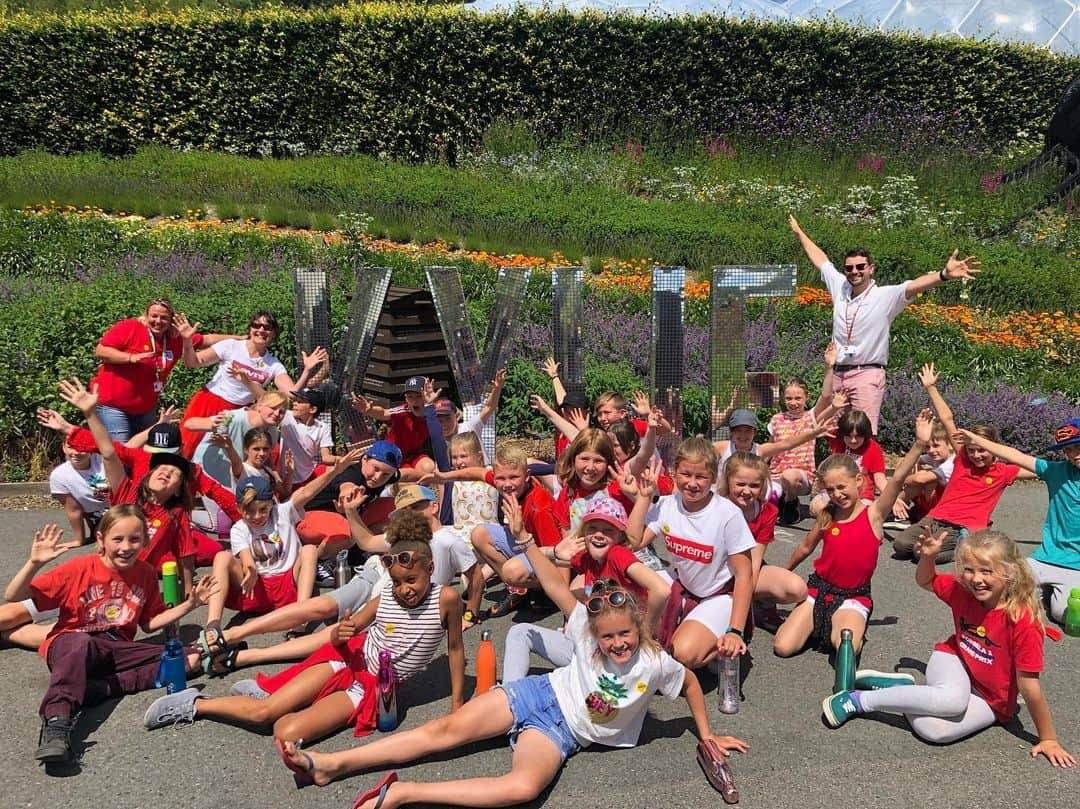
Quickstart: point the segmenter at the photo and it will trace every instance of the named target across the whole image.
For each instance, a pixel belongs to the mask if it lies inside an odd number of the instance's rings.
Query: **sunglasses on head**
[[[383,566],[388,569],[395,564],[408,568],[412,567],[420,556],[418,552],[414,551],[403,551],[395,553],[386,553],[381,555],[380,559]]]
[[[605,603],[609,604],[613,607],[618,608],[633,602],[632,596],[624,590],[614,589],[595,594],[586,601],[586,607],[589,612],[595,614],[601,612]]]
[[[845,264],[844,267],[845,272],[857,271],[861,271],[867,267],[867,262],[863,262],[854,264]]]

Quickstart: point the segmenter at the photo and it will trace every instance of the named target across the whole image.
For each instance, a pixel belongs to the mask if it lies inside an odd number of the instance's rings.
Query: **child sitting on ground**
[[[919,467],[905,479],[903,492],[893,508],[893,519],[885,523],[884,528],[900,530],[910,527],[912,520],[919,521],[937,504],[952,474],[955,454],[950,438],[943,424],[936,419],[929,448],[919,459]]]
[[[462,602],[454,589],[431,583],[434,566],[430,545],[431,533],[429,521],[420,513],[405,509],[391,517],[386,535],[391,549],[380,558],[390,577],[378,596],[354,616],[348,613],[331,631],[331,641],[302,662],[278,674],[236,683],[231,697],[205,698],[194,688],[159,698],[148,708],[143,722],[148,729],[201,718],[265,725],[271,723],[276,741],[321,738],[345,726],[354,725],[356,737],[366,735],[376,727],[378,689],[376,679],[381,651],[390,650],[398,684],[425,670],[446,636],[451,684],[451,711],[457,711],[463,703],[465,661],[461,632]]]
[[[131,503],[112,507],[99,521],[96,553],[78,557],[37,576],[39,569],[80,543],[61,543],[62,531],[55,525],[47,525],[35,534],[29,559],[6,587],[4,597],[11,602],[30,598],[38,610],[58,609],[58,618],[39,650],[50,671],[50,684],[41,703],[42,730],[35,758],[43,763],[62,763],[72,759],[71,734],[80,709],[120,695],[131,694],[154,687],[161,659],[162,646],[134,641],[137,629],[153,633],[182,618],[213,595],[217,586],[213,576],[202,579],[177,606],[167,609],[162,601],[154,568],[138,558],[147,543],[147,525],[141,510]],[[187,655],[186,666],[190,672],[198,663],[198,654]]]
[[[1044,670],[1043,649],[1045,634],[1037,587],[1015,542],[1000,532],[983,530],[970,534],[956,551],[956,575],[937,575],[934,559],[946,540],[944,531],[934,536],[926,526],[920,540],[916,584],[933,593],[951,608],[955,632],[947,641],[936,645],[926,668],[926,685],[917,686],[910,674],[857,671],[854,691],[841,691],[823,700],[823,712],[829,726],[836,728],[855,715],[880,711],[903,714],[917,736],[935,744],[950,744],[996,723],[1009,724],[1015,719],[1019,693],[1034,721],[1038,738],[1029,753],[1033,759],[1041,754],[1056,767],[1074,767],[1076,758],[1060,745],[1038,675]]]

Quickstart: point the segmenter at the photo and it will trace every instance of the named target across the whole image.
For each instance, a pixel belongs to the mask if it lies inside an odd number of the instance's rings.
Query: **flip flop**
[[[378,799],[374,809],[380,809],[385,799],[389,786],[398,780],[398,775],[396,771],[390,771],[376,786],[357,796],[356,800],[354,801],[352,809],[358,809],[367,801],[377,797]]]
[[[275,737],[275,746],[283,762],[288,769],[294,773],[294,780],[298,788],[315,784],[311,774],[314,769],[314,763],[311,757],[305,752],[298,750],[307,762],[307,769],[301,766],[292,761],[281,740]]]

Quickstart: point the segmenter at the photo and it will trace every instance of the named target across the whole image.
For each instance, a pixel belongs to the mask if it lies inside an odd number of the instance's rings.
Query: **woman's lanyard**
[[[865,296],[869,293],[874,285],[872,280],[869,286],[858,296],[859,300],[858,306],[855,309],[854,313],[850,313],[851,304],[853,299],[849,296],[845,303],[844,317],[845,329],[845,353],[850,355],[853,351],[852,346],[852,338],[856,320],[865,300]]]
[[[159,393],[163,390],[164,384],[163,376],[166,370],[167,362],[166,355],[167,341],[163,342],[161,354],[160,368],[157,361],[157,350],[156,341],[152,330],[148,326],[148,336],[153,357],[152,360],[155,374],[154,391]]]

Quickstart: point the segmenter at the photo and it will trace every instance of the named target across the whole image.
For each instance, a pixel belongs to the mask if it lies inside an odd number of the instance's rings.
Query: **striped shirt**
[[[811,440],[772,457],[770,461],[770,470],[772,479],[778,479],[783,471],[793,468],[803,470],[812,475],[815,469],[815,441]],[[813,428],[816,422],[813,412],[807,409],[799,418],[793,418],[786,413],[777,413],[770,419],[767,430],[773,442],[778,442]]]
[[[364,657],[369,672],[378,672],[379,651],[390,650],[393,656],[393,666],[396,677],[403,682],[426,668],[440,645],[446,632],[441,623],[440,608],[441,585],[432,584],[427,596],[413,609],[404,609],[393,596],[393,581],[388,581],[379,593],[379,602],[374,620],[369,628],[364,648]]]

